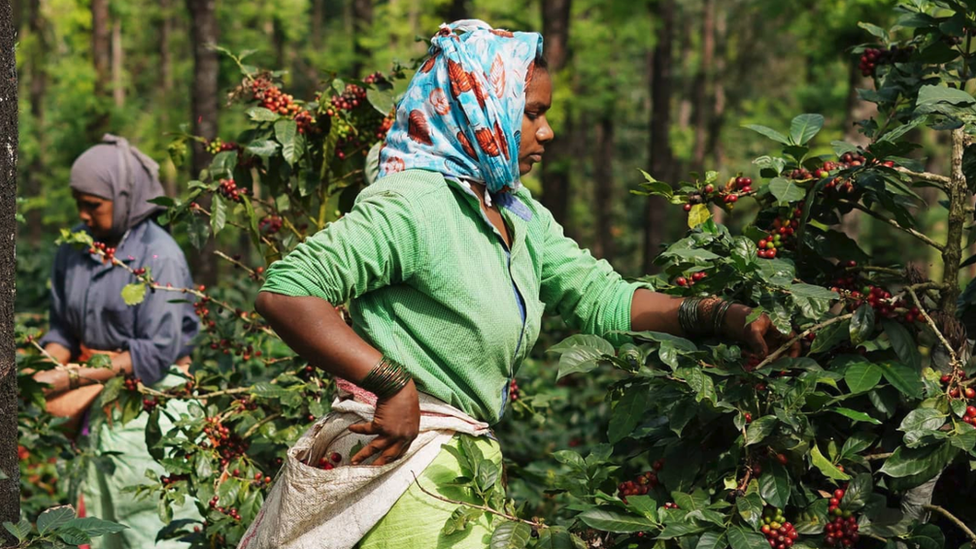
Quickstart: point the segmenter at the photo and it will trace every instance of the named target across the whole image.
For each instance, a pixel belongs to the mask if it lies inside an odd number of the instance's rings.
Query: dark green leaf
[[[864,29],[873,35],[884,40],[887,36],[887,32],[879,26],[870,23],[864,22],[858,22],[858,26],[863,29]]]
[[[492,534],[490,544],[490,549],[523,549],[527,544],[531,536],[532,530],[530,526],[524,523],[519,522],[505,521],[498,525]]]
[[[215,179],[226,177],[230,177],[237,165],[238,159],[238,155],[237,151],[229,150],[217,153],[212,160],[210,166],[211,176]]]
[[[799,145],[803,145],[810,141],[820,130],[824,124],[824,117],[819,114],[801,114],[793,119],[791,122],[790,137],[795,144]]]
[[[5,529],[13,535],[19,541],[23,541],[30,534],[32,527],[31,523],[25,517],[21,517],[17,524],[8,521],[3,523]]]
[[[839,343],[849,338],[849,320],[844,320],[830,325],[818,331],[815,339],[811,345],[810,353],[819,353],[831,349]]]
[[[842,407],[840,407],[829,410],[849,418],[857,422],[866,422],[878,425],[880,425],[882,422],[865,413]]]
[[[929,479],[942,470],[957,450],[952,445],[945,443],[939,443],[934,445],[913,449],[899,446],[892,455],[885,462],[880,472],[895,478],[925,476],[922,482]]]
[[[612,411],[608,431],[609,442],[613,444],[629,436],[641,421],[648,406],[648,389],[646,385],[639,384],[628,387]]]
[[[899,430],[905,432],[927,430],[934,430],[939,428],[945,423],[946,415],[938,410],[929,408],[920,408],[912,411],[904,418],[898,429]]]
[[[768,549],[769,544],[762,534],[748,530],[740,526],[730,526],[727,532],[728,541],[732,549]]]
[[[279,115],[264,107],[253,107],[248,109],[246,113],[249,118],[253,121],[260,122],[266,122],[278,120]]]
[[[770,181],[768,187],[770,191],[777,200],[780,205],[783,205],[803,200],[806,195],[805,191],[797,185],[795,181],[781,177],[777,177]]]
[[[915,372],[921,371],[921,356],[918,350],[918,346],[911,334],[903,325],[893,320],[887,319],[882,322],[885,333],[887,334],[893,348],[901,361],[908,365]]]
[[[251,155],[266,159],[273,155],[277,152],[278,145],[274,141],[266,139],[252,141],[246,146],[245,151]]]
[[[789,139],[785,136],[777,131],[765,126],[753,124],[743,126],[769,138],[777,142],[788,146],[790,143]]]
[[[37,519],[37,527],[39,534],[43,535],[47,533],[51,532],[64,526],[76,516],[74,509],[70,506],[65,505],[51,508],[43,512]]]
[[[227,203],[221,194],[214,194],[213,198],[210,218],[212,231],[215,236],[225,227],[227,218]]]
[[[752,493],[736,499],[736,508],[740,516],[748,523],[758,530],[762,518],[763,506],[764,508],[762,497],[757,493]]]
[[[838,294],[826,288],[819,286],[801,283],[796,284],[792,284],[788,289],[793,295],[810,298],[835,300],[839,298]]]
[[[586,549],[587,545],[583,540],[563,527],[559,526],[551,526],[548,528],[542,529],[539,534],[539,538],[536,547],[538,549]]]
[[[746,446],[756,444],[760,442],[773,432],[778,422],[777,417],[769,415],[758,418],[749,425],[746,432]]]
[[[70,545],[76,546],[78,545],[89,544],[91,541],[91,537],[84,532],[76,528],[65,526],[57,530],[57,535],[61,540]]]
[[[881,369],[886,380],[893,386],[905,395],[913,398],[917,398],[921,395],[923,387],[918,370],[910,367],[900,362],[887,361],[877,364]]]
[[[187,219],[186,229],[191,244],[198,250],[202,249],[206,243],[210,235],[210,226],[201,215],[190,215]]]
[[[655,523],[645,517],[623,513],[607,508],[594,508],[580,514],[577,518],[592,528],[609,532],[620,533],[630,533],[655,529]]]
[[[725,534],[718,532],[708,531],[703,533],[699,539],[695,549],[725,549],[728,545]]]
[[[864,507],[873,490],[873,481],[870,473],[862,473],[855,476],[853,480],[848,485],[840,505],[843,510],[857,511]]]
[[[395,104],[394,95],[392,90],[381,90],[373,88],[369,88],[367,91],[367,99],[374,108],[381,114],[385,116],[391,113]]]
[[[813,444],[811,450],[811,454],[813,465],[823,473],[827,477],[838,480],[846,480],[850,479],[850,476],[840,470],[829,460],[823,455],[816,444]]]
[[[855,312],[850,325],[850,339],[852,344],[859,345],[865,341],[872,334],[875,324],[875,319],[874,308],[867,303],[863,303]]]
[[[791,490],[789,475],[784,467],[777,463],[773,463],[766,467],[759,479],[760,487],[760,494],[767,503],[777,508],[785,508],[789,498]]]
[[[637,496],[627,496],[627,505],[654,522],[658,522],[658,509],[659,505],[657,501],[648,495],[641,495]]]
[[[844,378],[850,390],[854,394],[863,393],[875,388],[881,380],[883,374],[882,369],[878,366],[869,362],[856,362],[849,367],[845,373]]]
[[[92,517],[87,517],[73,519],[67,523],[67,526],[79,529],[91,537],[95,537],[107,534],[117,533],[127,529],[127,526],[110,521]]]
[[[297,125],[294,120],[286,119],[275,122],[274,126],[275,138],[281,146],[282,150],[282,156],[289,165],[294,165],[303,152],[299,150],[297,143],[299,135],[297,132]]]

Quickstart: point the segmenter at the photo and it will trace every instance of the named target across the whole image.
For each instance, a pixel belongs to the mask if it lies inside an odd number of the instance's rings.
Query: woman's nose
[[[536,134],[539,142],[544,143],[551,141],[554,137],[554,132],[551,127],[545,119],[542,126],[538,130]]]

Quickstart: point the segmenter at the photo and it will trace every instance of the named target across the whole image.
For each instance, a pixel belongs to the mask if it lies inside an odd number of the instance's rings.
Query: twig
[[[892,456],[893,452],[883,453],[873,454],[862,456],[864,459],[869,461],[886,459]]]
[[[844,200],[839,202],[841,202],[849,205],[875,218],[907,233],[912,236],[933,247],[941,252],[945,250],[945,246],[936,242],[927,236],[914,229],[903,226],[893,219],[887,217],[864,206],[858,202]]]
[[[780,356],[791,348],[793,344],[800,341],[809,334],[824,328],[835,323],[852,318],[853,312],[826,320],[805,330],[783,345],[768,356],[753,369],[759,370],[777,360]]]
[[[874,272],[883,274],[887,274],[904,278],[906,274],[904,269],[897,269],[885,267],[871,266],[856,266],[854,267],[848,267],[845,269],[851,271]]]
[[[264,418],[256,423],[245,432],[242,438],[247,439],[258,429],[265,424],[278,418],[283,415],[280,413],[274,413]]]
[[[951,180],[949,177],[928,172],[915,172],[902,167],[896,167],[895,170],[899,172],[910,176],[914,178],[933,183],[936,183],[944,186],[950,184]]]
[[[545,524],[526,520],[501,512],[487,506],[479,505],[457,500],[450,499],[431,492],[424,488],[420,483],[415,473],[411,471],[415,482],[419,489],[427,495],[444,502],[465,506],[481,510],[504,518],[510,521],[522,523],[531,526],[535,529],[544,529],[549,527]]]
[[[923,504],[922,508],[929,511],[933,511],[938,513],[952,522],[967,534],[974,544],[976,542],[976,534],[964,523],[944,508],[940,506],[929,504]]]
[[[216,255],[247,271],[252,278],[259,280],[263,280],[263,276],[258,274],[251,268],[240,261],[229,256],[222,252],[218,250],[213,252],[215,256]]]
[[[946,349],[950,356],[950,364],[955,368],[962,367],[962,364],[959,360],[955,351],[946,340],[944,336],[931,318],[927,313],[923,305],[919,299],[914,289],[910,286],[905,288],[910,294],[914,302],[920,313],[934,332],[941,343]]]

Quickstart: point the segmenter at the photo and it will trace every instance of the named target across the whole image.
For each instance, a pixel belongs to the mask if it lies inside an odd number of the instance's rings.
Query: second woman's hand
[[[420,416],[419,395],[412,379],[404,388],[386,399],[378,400],[373,421],[369,423],[352,424],[348,429],[356,434],[377,435],[373,440],[351,458],[352,465],[358,465],[375,454],[380,454],[372,464],[378,466],[387,464],[399,458],[405,453],[419,432]]]

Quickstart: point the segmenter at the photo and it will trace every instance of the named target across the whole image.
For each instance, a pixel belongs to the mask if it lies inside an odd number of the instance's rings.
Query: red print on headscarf
[[[490,156],[498,156],[500,153],[499,148],[494,135],[490,129],[483,128],[476,131],[475,136],[480,147],[484,152]]]
[[[476,152],[472,146],[469,139],[465,135],[462,131],[457,132],[457,137],[465,153],[474,159],[477,159]]]
[[[410,112],[408,119],[408,134],[410,138],[418,142],[429,146],[433,144],[431,138],[429,125],[422,111],[416,109]]]
[[[448,73],[451,84],[451,92],[456,99],[460,94],[471,90],[472,88],[471,82],[469,76],[460,65],[452,60],[448,60]]]

